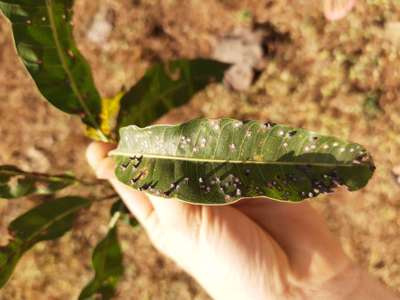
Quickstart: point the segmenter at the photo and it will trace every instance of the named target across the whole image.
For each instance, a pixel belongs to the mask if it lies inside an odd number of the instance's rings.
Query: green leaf
[[[48,101],[61,110],[67,113],[80,115],[85,123],[91,127],[96,129],[102,140],[107,140],[100,128],[101,99],[93,81],[89,65],[77,49],[73,36],[72,19],[73,0],[0,0],[0,9],[11,23],[16,49],[22,61],[42,94]]]
[[[113,227],[108,233],[106,237],[97,245],[93,253],[92,262],[95,272],[95,276],[91,282],[84,288],[79,297],[80,300],[87,299],[98,299],[97,296],[101,295],[101,299],[104,300],[110,299],[115,293],[115,289],[124,272],[122,261],[122,254],[117,235],[117,228]]]
[[[75,177],[67,174],[59,175],[51,175],[25,172],[14,166],[4,165],[0,167],[0,198],[13,199],[33,194],[43,195],[55,193],[55,192],[71,185],[76,181]]]
[[[120,198],[119,200],[115,201],[112,206],[110,210],[110,214],[112,218],[116,213],[120,213],[121,215],[120,220],[134,228],[140,225],[136,218],[132,215],[124,203]]]
[[[53,240],[60,237],[72,228],[73,223],[77,213],[81,209],[89,205],[90,201],[86,199],[78,197],[65,197],[46,202],[30,210],[13,221],[9,226],[9,230],[13,237],[7,246],[0,247],[0,287],[4,286],[10,277],[17,263],[24,253],[37,243],[41,241],[49,240]]]
[[[225,71],[230,65],[211,60],[203,59],[197,59],[193,60],[178,60],[162,64],[157,64],[148,70],[142,79],[128,92],[121,98],[121,108],[118,120],[118,128],[132,124],[140,126],[148,126],[167,112],[172,109],[182,105],[189,101],[193,95],[203,89],[212,81],[221,81]]]
[[[144,128],[129,126],[121,129],[120,134],[121,138],[117,149],[111,152],[118,162],[116,173],[118,179],[131,187],[164,197],[173,197],[187,202],[205,204],[224,204],[250,197],[264,197],[284,201],[299,201],[332,191],[337,185],[346,185],[350,191],[359,189],[366,185],[375,168],[371,156],[361,145],[344,141],[334,137],[322,135],[302,129],[270,123],[265,124],[255,121],[240,121],[226,118],[221,120],[198,119],[179,125],[157,125]]]

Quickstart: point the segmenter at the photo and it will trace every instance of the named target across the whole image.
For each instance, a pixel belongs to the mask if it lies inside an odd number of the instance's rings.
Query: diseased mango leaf
[[[117,226],[109,230],[107,235],[96,247],[93,253],[92,260],[92,264],[95,271],[95,275],[93,279],[82,291],[79,297],[80,300],[97,299],[100,294],[102,299],[103,300],[111,299],[115,293],[116,287],[124,272],[124,268],[122,262],[122,253],[117,234]]]
[[[264,124],[256,121],[240,121],[227,118],[223,119],[198,119],[179,125],[157,125],[144,128],[130,126],[120,129],[121,138],[117,149],[110,153],[117,161],[116,174],[119,180],[132,187],[159,196],[176,198],[187,202],[203,204],[223,204],[235,202],[241,198],[256,197],[265,197],[282,201],[298,201],[333,191],[338,185],[346,185],[351,192],[364,187],[373,174],[375,167],[371,156],[361,145],[344,141],[334,137],[321,135],[307,130],[269,123]]]
[[[71,229],[76,215],[79,210],[89,205],[90,201],[86,199],[78,197],[65,197],[46,202],[32,209],[20,216],[11,223],[9,227],[9,231],[13,237],[7,246],[0,247],[0,287],[4,286],[10,277],[17,263],[24,253],[37,243],[41,241],[57,239]]]
[[[58,175],[51,175],[36,173],[25,172],[14,166],[4,165],[0,167],[0,198],[13,199],[33,194],[42,195],[51,194],[69,186],[76,182],[76,180],[74,176],[68,174]]]
[[[205,88],[210,82],[223,80],[225,70],[230,66],[228,64],[206,59],[183,60],[183,59],[170,62],[156,64],[147,71],[143,78],[124,95],[121,100],[121,107],[118,119],[118,128],[132,124],[136,124],[139,126],[148,126],[163,115],[170,110],[186,103],[192,98],[194,94]]]
[[[132,215],[124,203],[120,198],[119,200],[115,201],[112,206],[110,210],[110,214],[112,218],[116,213],[120,213],[121,214],[120,219],[121,220],[125,223],[130,225],[130,226],[134,228],[140,225],[136,218]]]
[[[58,108],[66,113],[80,115],[85,123],[96,130],[99,137],[103,140],[107,140],[100,127],[101,99],[93,80],[89,65],[77,49],[73,36],[72,19],[73,0],[0,0],[0,9],[11,23],[16,49],[19,56],[45,99]]]

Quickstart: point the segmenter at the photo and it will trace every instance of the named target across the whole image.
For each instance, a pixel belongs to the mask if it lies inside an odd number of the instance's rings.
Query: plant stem
[[[86,181],[82,179],[78,178],[75,178],[75,181],[80,184],[86,186],[90,186],[101,185],[105,183],[107,181],[98,179],[97,180],[93,181]]]
[[[22,170],[18,171],[5,170],[1,170],[0,172],[3,174],[11,176],[19,176],[23,175],[23,176],[36,178],[46,180],[52,180],[50,179],[63,181],[64,180],[71,180],[77,183],[87,186],[91,186],[103,184],[106,181],[102,180],[88,181],[72,176],[74,175],[64,174],[50,174],[35,172],[26,172]]]
[[[109,230],[110,229],[114,228],[121,216],[121,213],[120,212],[116,212],[112,217],[108,225]]]
[[[101,198],[99,198],[96,200],[94,201],[97,202],[105,201],[109,200],[119,197],[119,195],[115,193],[109,195],[107,195]]]

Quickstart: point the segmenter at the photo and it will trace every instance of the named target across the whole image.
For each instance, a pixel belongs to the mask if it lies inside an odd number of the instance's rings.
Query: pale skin
[[[400,299],[377,280],[351,262],[343,252],[339,242],[329,231],[322,217],[307,203],[292,204],[275,202],[265,199],[247,199],[230,206],[202,206],[186,204],[173,199],[165,199],[152,196],[134,190],[118,181],[114,175],[114,161],[106,155],[115,145],[100,143],[92,143],[88,148],[87,159],[99,178],[109,180],[130,210],[141,223],[156,248],[175,262],[198,281],[214,300],[285,299],[365,300],[382,299],[390,300]]]

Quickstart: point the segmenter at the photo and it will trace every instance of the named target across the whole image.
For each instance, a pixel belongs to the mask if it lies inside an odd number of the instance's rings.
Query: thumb
[[[131,212],[139,221],[143,225],[147,228],[149,224],[149,220],[152,215],[154,210],[152,205],[147,196],[143,193],[135,190],[120,182],[116,177],[114,173],[115,163],[111,157],[107,157],[109,151],[116,147],[112,144],[110,144],[95,142],[90,144],[87,150],[86,154],[88,162],[95,172],[98,178],[108,180],[117,192],[128,208]]]

